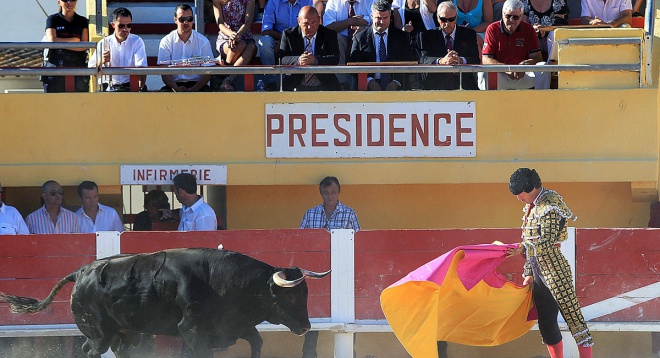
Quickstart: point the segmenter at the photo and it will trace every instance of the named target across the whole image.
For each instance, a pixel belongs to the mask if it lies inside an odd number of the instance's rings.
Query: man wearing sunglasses
[[[0,235],[16,235],[14,234],[24,235],[29,234],[29,230],[26,225],[21,215],[18,210],[11,206],[9,206],[0,201]],[[2,192],[2,187],[0,183],[0,195]]]
[[[524,5],[520,0],[507,0],[503,6],[502,20],[491,24],[486,30],[482,61],[484,65],[541,65],[546,63],[542,61],[541,50],[536,32],[532,25],[522,20]],[[497,89],[548,89],[550,85],[550,72],[506,72],[497,74]],[[486,89],[486,76],[479,73],[479,89]]]
[[[80,233],[80,228],[78,218],[73,212],[62,207],[63,198],[64,192],[59,183],[53,180],[48,180],[41,186],[41,195],[43,206],[27,216],[26,221],[27,226],[31,234],[57,234]]]
[[[121,7],[113,10],[113,20],[110,25],[114,29],[114,33],[100,41],[97,46],[96,53],[91,56],[88,67],[147,67],[147,59],[144,42],[138,35],[131,34],[132,22],[132,14],[127,8]],[[130,76],[126,75],[113,75],[98,80],[102,83],[102,91],[130,92]],[[146,74],[139,76],[139,91],[146,91]]]
[[[437,14],[440,28],[429,30],[423,33],[422,37],[420,63],[425,64],[452,65],[479,64],[479,51],[475,31],[467,27],[456,25],[457,14],[458,10],[456,5],[449,1],[443,1],[438,6]],[[459,89],[459,84],[464,89],[474,90],[478,89],[475,73],[464,73],[461,80],[458,74],[450,73],[433,73],[428,74],[423,88],[433,90],[448,90]]]
[[[164,37],[160,43],[158,54],[158,63],[168,65],[173,61],[189,59],[194,57],[203,58],[214,58],[209,40],[203,35],[193,29],[194,19],[193,11],[189,4],[182,3],[175,8],[174,19],[177,28]],[[161,75],[162,79],[165,84],[160,91],[167,92],[207,92],[212,91],[208,84],[212,75],[199,75],[193,74],[189,75],[181,74],[176,75]]]

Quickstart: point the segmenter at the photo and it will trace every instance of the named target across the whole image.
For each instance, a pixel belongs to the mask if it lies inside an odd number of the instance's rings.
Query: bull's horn
[[[274,273],[272,277],[275,284],[281,287],[293,287],[297,285],[305,279],[304,275],[301,277],[297,279],[293,280],[288,280],[287,281],[286,276],[283,271],[279,271],[275,273]]]
[[[325,271],[327,272],[319,273],[303,269],[301,269],[301,271],[304,277],[307,277],[315,279],[319,279],[324,277],[328,275],[331,271],[331,270]]]

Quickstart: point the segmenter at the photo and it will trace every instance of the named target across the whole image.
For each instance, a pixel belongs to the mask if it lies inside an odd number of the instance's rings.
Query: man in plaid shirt
[[[340,193],[340,183],[336,177],[329,176],[325,178],[320,182],[319,189],[323,200],[322,204],[309,209],[305,214],[300,225],[300,229],[307,228],[324,228],[329,231],[333,229],[352,229],[357,232],[360,228],[356,214],[354,210],[340,202],[338,198]],[[319,331],[309,331],[305,336],[305,341],[303,347],[303,358],[317,358],[316,350]]]

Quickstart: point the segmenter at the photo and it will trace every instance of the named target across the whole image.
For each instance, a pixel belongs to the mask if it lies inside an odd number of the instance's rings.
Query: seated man
[[[192,9],[188,4],[183,3],[176,6],[174,20],[178,28],[172,31],[161,40],[158,53],[158,64],[169,64],[173,61],[187,59],[194,57],[209,58],[213,58],[213,54],[209,40],[203,35],[192,29],[194,21],[194,17]],[[212,91],[208,84],[212,75],[161,75],[162,79],[165,84],[160,90],[167,92],[187,92]]]
[[[282,65],[312,66],[317,65],[337,65],[339,52],[336,32],[320,25],[320,17],[316,9],[310,6],[305,6],[300,11],[298,17],[298,26],[287,29],[283,32],[280,48],[280,53]],[[283,89],[301,91],[336,90],[342,89],[335,74],[292,74],[285,77],[283,81]]]
[[[91,57],[88,64],[89,67],[100,67],[104,65],[107,67],[143,67],[147,66],[147,59],[144,42],[139,36],[130,33],[132,26],[132,15],[130,11],[123,7],[113,10],[113,20],[110,25],[114,30],[114,34],[106,37],[98,43],[96,51]],[[105,76],[99,79],[103,87],[103,91],[130,92],[130,76],[126,75],[116,75],[114,76]],[[146,74],[139,77],[139,91],[147,91],[145,82]],[[97,63],[99,56],[101,61]]]
[[[258,42],[258,51],[262,65],[276,65],[275,56],[275,49],[279,48],[282,33],[285,29],[297,26],[297,16],[300,10],[304,6],[312,6],[312,0],[274,0],[267,2],[263,14],[262,29],[261,36]],[[279,76],[275,75],[266,75],[264,82],[267,90],[276,90],[279,86]]]
[[[482,60],[484,65],[526,65],[545,64],[542,60],[541,50],[536,32],[532,25],[522,20],[524,5],[520,0],[506,0],[503,9],[502,21],[493,23],[486,29]],[[497,74],[497,89],[548,89],[550,85],[550,72],[506,72]],[[485,74],[479,73],[479,87],[483,90],[487,89]]]
[[[78,194],[81,200],[82,204],[81,208],[76,212],[80,225],[80,232],[85,233],[92,233],[100,231],[112,231],[123,232],[124,228],[121,220],[117,212],[113,208],[99,203],[99,193],[97,183],[90,181],[83,181],[77,188]]]
[[[597,25],[608,25],[612,27],[626,27],[631,25],[632,21],[632,4],[631,0],[610,0],[606,2],[599,0],[581,0],[581,8],[582,24]]]
[[[479,51],[475,31],[467,27],[461,26],[456,26],[457,8],[455,4],[449,1],[445,1],[438,4],[437,16],[440,28],[429,30],[423,33],[420,63],[425,64],[451,65],[474,64],[480,64]],[[434,90],[446,90],[459,89],[460,79],[458,74],[446,73],[432,73],[427,75],[424,88]],[[462,89],[478,90],[475,73],[463,73],[462,78]]]
[[[25,221],[31,235],[32,234],[59,234],[80,233],[80,224],[77,215],[62,206],[64,192],[59,183],[53,180],[47,180],[41,187],[41,195],[43,206],[37,210],[28,215]]]
[[[11,206],[9,206],[0,201],[0,235],[13,235],[17,234],[21,235],[25,235],[29,234],[29,230],[26,224],[18,210]],[[2,191],[2,186],[0,183],[0,194]]]
[[[328,0],[323,18],[323,24],[329,29],[336,31],[338,36],[339,54],[339,64],[344,65],[349,56],[352,46],[351,44],[356,33],[365,29],[370,25],[370,17],[372,0]],[[352,89],[354,81],[352,75],[348,73],[336,74],[344,89]]]
[[[373,25],[370,28],[355,35],[350,54],[350,62],[382,62],[405,61],[414,61],[414,56],[406,33],[391,25],[391,6],[388,0],[377,0],[373,2],[371,7],[372,11],[371,16]],[[377,73],[370,74],[367,80],[367,86],[368,90],[398,90],[402,88],[402,84],[408,82],[403,79],[411,76],[407,74],[398,74]]]

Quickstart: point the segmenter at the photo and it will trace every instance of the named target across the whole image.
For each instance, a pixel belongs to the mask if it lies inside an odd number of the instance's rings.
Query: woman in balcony
[[[544,61],[548,61],[548,57],[551,53],[554,40],[554,31],[544,31],[543,27],[562,25],[568,25],[567,17],[570,12],[565,0],[522,0],[524,7],[523,21],[526,21],[534,27],[538,35]]]
[[[78,0],[58,0],[59,8],[58,12],[48,17],[46,21],[46,27],[44,41],[49,42],[89,42],[88,23],[88,19],[74,12]],[[44,56],[44,67],[87,67],[87,48],[76,48],[74,49],[54,49],[46,50]],[[44,92],[48,93],[65,92],[65,77],[59,76],[42,76],[42,80],[44,88]],[[75,92],[88,92],[89,76],[75,76]]]
[[[216,47],[225,64],[229,66],[234,66],[249,65],[256,52],[256,44],[251,32],[251,27],[253,20],[255,0],[213,0],[215,18],[219,27],[219,32]],[[229,75],[223,81],[221,88],[222,91],[234,91],[233,79],[233,75]]]

